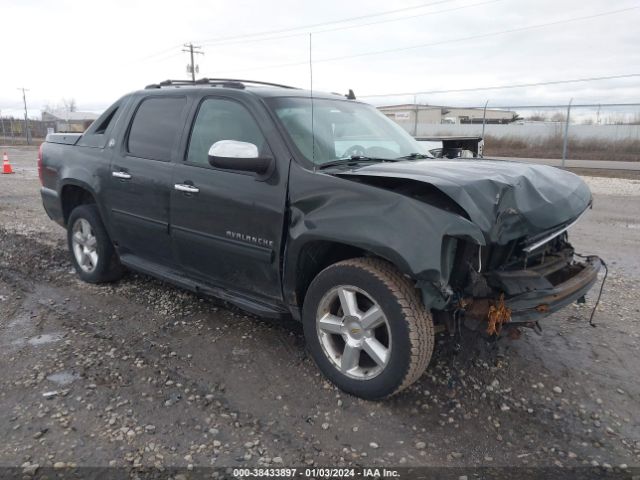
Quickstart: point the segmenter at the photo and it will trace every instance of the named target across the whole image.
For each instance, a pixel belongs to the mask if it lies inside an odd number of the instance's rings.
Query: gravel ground
[[[574,244],[581,252],[598,254],[608,261],[610,273],[593,329],[587,324],[597,289],[588,294],[586,305],[573,305],[543,321],[543,335],[526,332],[521,339],[496,346],[466,334],[459,339],[440,334],[430,367],[418,382],[402,394],[384,402],[367,402],[342,393],[324,381],[305,352],[300,324],[254,318],[218,302],[207,300],[133,272],[115,284],[100,287],[81,283],[73,274],[64,243],[64,231],[48,220],[40,204],[34,149],[7,149],[17,174],[0,177],[0,406],[0,466],[20,466],[27,474],[47,467],[104,466],[137,467],[242,466],[490,466],[595,467],[597,472],[625,472],[640,465],[640,327],[638,323],[640,273],[640,181],[593,177],[587,179],[595,194],[595,207],[573,231]]]
[[[603,177],[584,177],[584,179],[595,196],[612,196],[610,195],[629,197],[636,197],[640,196],[640,180],[634,179],[609,178]]]

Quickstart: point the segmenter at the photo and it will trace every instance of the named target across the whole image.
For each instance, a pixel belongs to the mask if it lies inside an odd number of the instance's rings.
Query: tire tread
[[[71,231],[73,223],[79,218],[85,218],[92,226],[96,235],[98,242],[103,242],[102,247],[106,259],[100,260],[103,262],[100,267],[90,274],[83,272],[76,266],[76,270],[83,281],[90,283],[103,283],[116,281],[122,277],[123,273],[123,268],[119,261],[117,254],[102,220],[98,207],[94,204],[84,204],[78,206],[73,209],[70,215],[67,227],[67,234],[68,246],[71,259],[75,267],[76,263],[71,244]]]
[[[434,347],[434,331],[432,315],[425,309],[416,289],[410,280],[398,271],[394,265],[382,259],[369,257],[360,257],[342,261],[332,265],[325,270],[339,266],[347,266],[364,270],[375,277],[386,286],[400,306],[409,329],[409,337],[411,345],[411,352],[409,365],[398,387],[386,397],[392,396],[400,392],[415,382],[424,372],[430,360]]]

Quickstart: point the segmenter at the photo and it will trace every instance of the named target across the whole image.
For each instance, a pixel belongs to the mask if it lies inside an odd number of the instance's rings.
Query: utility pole
[[[195,65],[194,60],[194,54],[199,54],[204,55],[204,52],[198,50],[202,48],[201,46],[196,46],[191,43],[185,44],[184,45],[187,49],[181,50],[190,54],[190,63],[187,67],[187,71],[191,73],[192,81],[195,85],[195,75],[197,69],[199,73],[199,68]]]
[[[570,115],[573,98],[571,98],[568,105],[567,112],[565,128],[563,144],[562,161],[562,168],[564,169],[566,165],[567,154],[568,144],[568,140],[570,120]]]
[[[6,141],[6,137],[4,125],[4,121],[2,117],[1,110],[0,111],[0,123],[2,131],[3,143],[3,144],[7,143]]]
[[[482,125],[481,142],[481,147],[479,147],[479,155],[482,159],[484,156],[484,140],[485,136],[486,118],[486,114],[487,108],[489,101],[489,99],[487,99],[484,105],[483,112],[483,121]]]
[[[24,116],[25,136],[27,145],[31,144],[30,143],[30,139],[28,127],[28,115],[27,111],[26,94],[25,92],[30,90],[23,88],[25,87],[21,87],[17,90],[22,90],[24,106]]]
[[[483,140],[485,135],[486,119],[486,113],[489,100],[490,99],[487,99],[484,105],[483,112],[482,135]]]
[[[419,110],[418,104],[417,101],[417,94],[414,94],[415,117],[414,122],[414,135],[412,136],[416,137],[418,136]]]

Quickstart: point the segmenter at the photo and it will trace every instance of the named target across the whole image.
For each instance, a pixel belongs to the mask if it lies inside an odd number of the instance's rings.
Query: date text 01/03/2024
[[[359,469],[349,468],[307,468],[303,469],[295,468],[260,468],[254,469],[241,468],[233,470],[233,476],[239,478],[344,478],[397,478],[400,476],[398,470],[383,468],[363,468]]]

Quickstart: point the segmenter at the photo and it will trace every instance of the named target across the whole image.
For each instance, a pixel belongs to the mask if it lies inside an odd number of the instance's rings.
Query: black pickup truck
[[[104,112],[84,134],[50,134],[40,149],[38,162],[43,203],[49,216],[67,229],[72,261],[81,279],[94,283],[118,280],[125,266],[203,295],[216,296],[257,315],[273,317],[291,316],[302,321],[309,351],[322,372],[343,390],[368,399],[387,397],[412,384],[424,371],[432,354],[435,331],[465,325],[484,334],[499,335],[521,326],[535,327],[540,319],[583,297],[595,282],[602,263],[596,256],[578,257],[567,239],[567,231],[592,204],[591,192],[578,176],[552,167],[481,159],[434,159],[423,146],[374,108],[347,95],[325,94],[261,82],[224,79],[203,79],[196,82],[167,81],[124,96]]]

